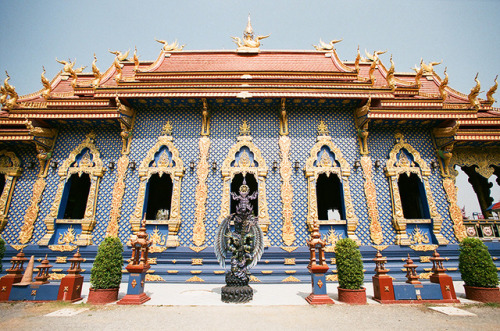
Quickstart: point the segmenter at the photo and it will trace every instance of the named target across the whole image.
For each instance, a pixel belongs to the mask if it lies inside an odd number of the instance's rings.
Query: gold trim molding
[[[375,185],[373,181],[372,170],[372,161],[370,157],[366,156],[362,156],[360,162],[363,170],[364,184],[364,191],[367,203],[368,215],[370,222],[370,236],[374,244],[379,245],[383,242],[383,234],[381,225],[379,219],[379,214],[378,210],[376,193],[376,189]]]
[[[95,226],[96,222],[96,209],[97,195],[100,181],[104,173],[103,163],[100,157],[100,153],[95,144],[95,132],[90,132],[81,144],[74,149],[60,167],[58,171],[59,179],[58,188],[50,212],[44,220],[47,230],[44,236],[37,244],[47,246],[55,231],[55,223],[80,224],[82,230],[76,245],[81,246],[92,245],[92,235],[91,233]],[[71,220],[57,219],[58,214],[65,186],[67,182],[74,173],[80,176],[84,173],[88,174],[91,182],[85,211],[83,219]],[[75,162],[78,155],[80,155],[84,149],[88,149],[88,156],[84,156],[78,164]]]
[[[166,247],[176,247],[180,245],[178,234],[179,229],[182,222],[180,214],[180,193],[182,178],[184,174],[184,169],[182,160],[179,156],[179,152],[173,142],[171,121],[167,121],[157,142],[148,152],[146,156],[142,161],[139,170],[140,181],[136,205],[130,220],[133,233],[136,234],[139,230],[141,221],[143,217],[144,204],[147,184],[150,178],[154,174],[158,174],[161,176],[166,174],[171,177],[173,186],[172,191],[171,209],[169,219],[165,221],[151,220],[146,220],[146,224],[168,225],[168,235]],[[171,161],[162,162],[161,160],[155,162],[155,155],[159,152],[164,145],[171,154]]]
[[[463,223],[463,218],[461,210],[457,203],[457,187],[456,187],[453,179],[449,178],[443,178],[443,185],[449,205],[449,213],[451,218],[453,222],[453,226],[455,237],[460,241],[467,237],[466,229]]]
[[[14,189],[17,178],[21,175],[22,171],[20,161],[14,152],[6,150],[0,150],[0,174],[3,174],[5,177],[5,184],[1,193],[0,198],[0,232],[2,232],[8,221],[8,212]]]
[[[305,169],[305,176],[307,181],[308,209],[307,223],[309,231],[312,231],[312,224],[316,221],[321,225],[332,225],[331,221],[322,221],[318,220],[316,184],[317,179],[320,174],[325,174],[329,176],[333,174],[337,175],[343,187],[346,220],[344,221],[347,227],[347,236],[359,243],[361,242],[355,233],[359,221],[354,211],[351,197],[349,180],[350,172],[350,167],[339,148],[333,142],[326,125],[322,120],[318,126],[318,135],[316,144],[311,149],[309,158],[307,159]],[[324,153],[326,152],[321,153],[321,149],[325,146],[328,147],[330,151],[335,156],[335,160],[331,160],[329,156]],[[336,160],[340,166],[336,166]]]
[[[264,243],[266,247],[270,246],[270,242],[267,234],[270,223],[267,204],[266,193],[266,178],[268,170],[266,163],[261,154],[261,152],[253,142],[253,138],[249,134],[249,127],[244,120],[241,128],[241,135],[237,138],[237,142],[230,149],[221,167],[221,172],[223,180],[223,184],[220,215],[217,222],[220,224],[222,220],[230,215],[230,190],[231,182],[236,174],[250,174],[254,175],[258,185],[258,218],[259,224],[264,234]],[[251,162],[236,162],[236,154],[241,151],[243,147],[247,147],[254,156],[254,160]]]
[[[295,233],[295,228],[293,224],[293,210],[292,206],[293,196],[293,188],[291,183],[292,169],[291,162],[289,156],[290,155],[291,139],[286,135],[281,135],[279,139],[280,154],[281,158],[280,169],[280,173],[282,181],[281,188],[282,212],[283,217],[282,238],[285,245],[288,246],[292,246],[296,238]]]
[[[411,241],[406,231],[407,224],[420,223],[432,223],[432,231],[440,246],[449,243],[440,232],[442,227],[443,220],[438,213],[429,182],[431,171],[426,162],[422,159],[420,155],[410,144],[406,142],[402,133],[398,132],[395,135],[396,143],[389,154],[389,158],[386,163],[385,174],[389,179],[391,195],[393,222],[396,232],[396,245],[410,245]],[[430,216],[431,220],[419,220],[405,219],[404,217],[398,183],[399,176],[405,172],[408,176],[412,173],[416,174],[423,183],[429,209]],[[400,151],[404,149],[413,156],[414,162],[410,162],[406,157],[400,157]]]
[[[206,231],[204,222],[206,215],[206,205],[208,194],[208,187],[206,182],[209,174],[209,164],[208,162],[209,150],[211,142],[208,136],[201,136],[199,139],[199,149],[200,153],[197,171],[197,179],[198,181],[195,194],[195,218],[193,230],[193,238],[192,238],[194,245],[201,246],[205,243],[206,235]]]

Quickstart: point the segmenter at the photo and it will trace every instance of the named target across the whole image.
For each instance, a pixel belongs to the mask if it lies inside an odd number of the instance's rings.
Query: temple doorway
[[[247,174],[244,176],[240,173],[234,176],[231,182],[231,188],[230,186],[231,193],[235,193],[237,195],[241,194],[239,192],[240,187],[243,183],[245,179],[245,184],[249,187],[249,191],[248,195],[252,195],[254,192],[258,191],[258,184],[253,174]],[[258,216],[258,202],[259,196],[255,199],[250,201],[250,202],[253,207],[253,214]],[[236,212],[236,205],[239,203],[236,201],[231,196],[230,209],[231,214]]]
[[[417,174],[412,173],[408,176],[405,172],[399,176],[398,185],[404,217],[406,219],[429,219],[430,217],[423,186]]]
[[[163,174],[161,177],[158,173],[151,175],[151,176],[148,182],[146,190],[145,204],[146,220],[155,220],[160,218],[165,219],[169,219],[171,209],[172,191],[173,185],[171,177],[169,174]],[[162,210],[168,211],[168,214],[163,213],[161,216],[158,212]]]
[[[342,185],[339,178],[336,174],[331,174],[328,176],[325,174],[320,174],[317,179],[316,184],[317,205],[318,211],[318,220],[346,220],[343,199],[343,192]]]
[[[83,219],[84,217],[91,183],[89,175],[86,173],[82,173],[80,177],[78,174],[72,174],[66,184],[65,189],[65,193],[62,199],[60,212],[57,218],[70,219]]]

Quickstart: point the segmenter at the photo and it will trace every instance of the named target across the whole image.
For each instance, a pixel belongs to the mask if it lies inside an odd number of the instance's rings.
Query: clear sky
[[[467,95],[474,84],[474,76],[478,71],[483,93],[479,96],[484,98],[496,75],[500,73],[500,0],[391,0],[297,1],[270,0],[264,1],[209,0],[104,1],[100,0],[74,1],[50,0],[12,1],[2,0],[0,4],[0,80],[4,79],[4,70],[8,70],[11,81],[20,95],[35,92],[41,88],[40,76],[43,65],[47,70],[46,78],[52,79],[62,67],[54,59],[77,59],[75,67],[88,66],[86,71],[90,71],[94,52],[98,59],[98,66],[102,72],[112,65],[114,57],[107,49],[125,51],[137,47],[141,60],[155,60],[162,47],[154,38],[186,44],[185,50],[236,49],[230,36],[241,36],[246,24],[247,16],[250,12],[255,34],[272,36],[262,41],[261,49],[309,49],[320,40],[345,39],[335,46],[341,60],[355,60],[357,45],[362,51],[389,50],[380,59],[388,67],[391,53],[398,72],[408,72],[423,59],[427,62],[443,60],[443,64],[435,67],[437,73],[442,76],[444,68],[448,68],[450,86]],[[500,100],[500,92],[495,96]]]

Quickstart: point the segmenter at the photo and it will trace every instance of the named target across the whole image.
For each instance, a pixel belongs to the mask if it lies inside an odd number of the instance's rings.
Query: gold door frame
[[[252,140],[252,137],[248,135],[242,135],[237,138],[237,143],[232,146],[227,155],[221,168],[223,183],[221,206],[221,211],[217,222],[220,224],[222,220],[230,215],[230,199],[231,181],[236,174],[253,174],[257,180],[258,186],[258,218],[259,224],[264,234],[264,243],[266,247],[271,245],[267,234],[270,223],[267,204],[266,193],[266,178],[268,170],[266,163],[259,150]],[[236,153],[240,151],[243,147],[247,147],[254,156],[254,162],[242,162],[236,163]],[[234,166],[230,166],[233,161],[235,162]],[[258,166],[254,165],[256,161]]]
[[[389,154],[389,158],[386,162],[386,166],[384,169],[386,177],[389,179],[393,219],[392,219],[396,232],[396,244],[401,245],[409,245],[413,244],[406,231],[408,224],[432,224],[432,230],[440,246],[448,243],[441,233],[442,224],[443,220],[439,214],[434,200],[429,182],[429,178],[431,174],[431,170],[428,165],[421,157],[419,153],[410,144],[405,141],[403,134],[399,132],[395,134],[396,143]],[[427,202],[429,207],[430,219],[405,219],[404,217],[398,183],[399,176],[405,172],[408,176],[412,173],[416,174],[423,183]],[[398,159],[398,153],[403,149],[413,156],[414,161],[410,162],[406,159]]]
[[[17,157],[15,153],[7,150],[0,150],[0,174],[5,175],[5,184],[0,196],[0,232],[2,232],[8,222],[8,213],[15,185],[17,178],[21,175],[22,171],[19,158]]]
[[[312,231],[313,222],[317,221],[321,225],[327,225],[342,224],[347,226],[347,236],[359,243],[361,242],[355,233],[358,223],[358,218],[355,213],[352,203],[349,180],[350,172],[350,167],[339,148],[333,142],[331,136],[327,135],[327,131],[323,131],[317,138],[317,141],[310,151],[310,155],[306,162],[305,171],[305,175],[307,182],[308,208],[308,213],[307,220],[308,230]],[[336,174],[342,184],[343,189],[346,220],[335,221],[325,220],[318,220],[316,182],[320,174],[326,174],[328,177],[332,174]],[[327,146],[335,156],[335,160],[341,164],[338,168],[329,158],[318,162],[316,166],[314,164],[318,159],[319,154],[323,146]]]
[[[92,232],[96,223],[96,206],[99,184],[105,170],[101,159],[99,150],[95,147],[95,132],[90,132],[81,144],[74,149],[59,168],[58,173],[60,177],[57,191],[51,208],[48,215],[44,220],[47,230],[44,236],[37,244],[47,246],[55,231],[55,224],[81,224],[82,231],[75,244],[81,246],[92,245]],[[80,220],[68,219],[59,219],[57,218],[66,182],[74,174],[82,175],[84,173],[89,175],[91,183],[85,211],[84,218]],[[78,156],[85,148],[89,149],[92,156],[92,163],[82,162],[77,166],[72,166]]]
[[[146,156],[142,161],[139,168],[140,183],[135,208],[130,220],[131,227],[134,234],[138,232],[140,228],[140,224],[143,217],[143,213],[147,183],[153,174],[160,174],[158,175],[169,174],[172,180],[172,193],[170,213],[168,220],[146,220],[146,224],[168,225],[168,236],[166,244],[167,247],[176,247],[180,245],[178,234],[182,221],[180,211],[180,198],[182,178],[184,175],[184,167],[178,151],[173,142],[173,138],[171,135],[171,126],[169,121],[164,127],[161,135],[154,146],[148,152]],[[167,147],[172,156],[172,163],[165,162],[154,163],[155,154],[158,153],[163,146]]]

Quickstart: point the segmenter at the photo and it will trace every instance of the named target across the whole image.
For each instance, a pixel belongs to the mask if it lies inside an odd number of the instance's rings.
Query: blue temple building
[[[212,248],[217,225],[236,208],[232,195],[245,182],[257,197],[253,208],[263,231],[266,248],[261,262],[252,270],[255,282],[284,282],[309,281],[307,241],[314,221],[318,221],[333,271],[326,279],[335,282],[334,247],[337,240],[348,237],[359,242],[369,277],[373,271],[371,261],[377,250],[383,250],[393,277],[404,278],[401,260],[409,254],[421,264],[420,275],[425,279],[430,255],[435,248],[447,259],[450,274],[457,278],[458,242],[468,236],[484,238],[494,258],[500,257],[500,222],[488,208],[492,203],[487,178],[500,178],[500,109],[492,107],[497,83],[488,90],[486,101],[478,97],[481,87],[477,76],[470,94],[463,94],[448,86],[448,76],[440,77],[434,70],[435,63],[423,63],[411,73],[396,72],[394,61],[384,65],[379,58],[380,52],[356,56],[353,61],[340,61],[333,42],[316,45],[315,50],[275,51],[260,49],[260,39],[249,24],[242,38],[235,38],[237,49],[226,51],[188,51],[178,44],[159,41],[164,45],[155,61],[139,61],[137,54],[114,52],[116,59],[106,71],[99,71],[96,58],[89,73],[75,67],[75,63],[59,61],[65,67],[50,81],[42,74],[42,90],[20,97],[6,79],[2,88],[0,122],[0,232],[8,247],[4,264],[21,249],[40,258],[47,254],[55,265],[51,278],[60,279],[68,265],[65,261],[80,247],[87,278],[98,246],[105,236],[118,236],[126,246],[144,218],[152,241],[148,281],[185,282],[224,282],[224,272],[218,265]],[[465,220],[457,203],[455,179],[459,167],[469,176],[471,196],[478,196],[485,219]]]

